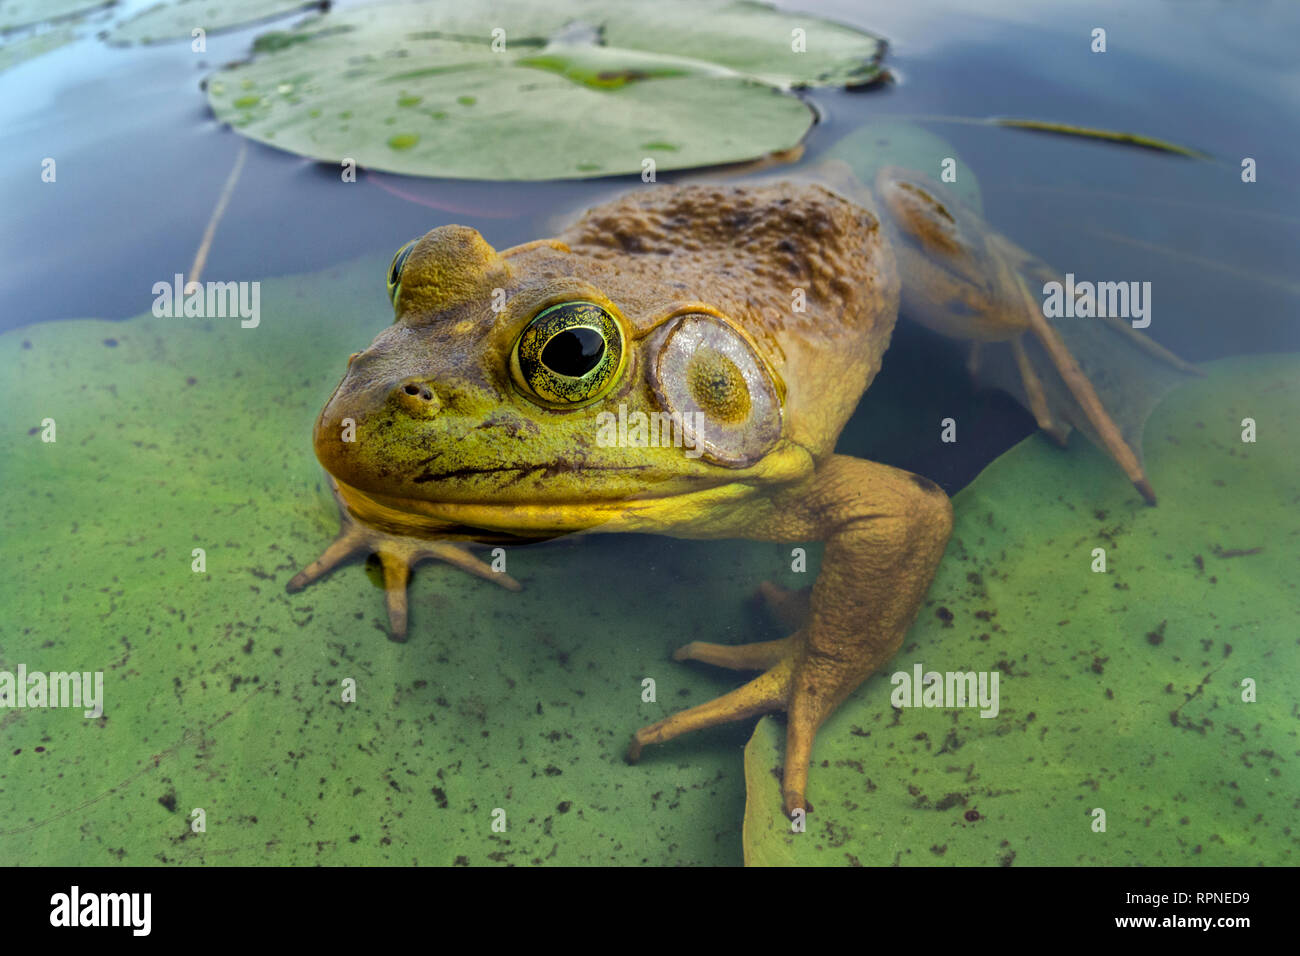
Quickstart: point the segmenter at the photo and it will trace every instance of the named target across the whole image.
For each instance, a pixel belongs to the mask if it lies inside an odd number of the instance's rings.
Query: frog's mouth
[[[335,478],[336,489],[348,509],[358,520],[394,534],[441,539],[460,539],[484,541],[533,541],[581,532],[669,531],[674,527],[696,524],[716,510],[759,492],[759,485],[729,482],[691,491],[679,491],[633,498],[532,503],[506,502],[443,502],[365,492]]]

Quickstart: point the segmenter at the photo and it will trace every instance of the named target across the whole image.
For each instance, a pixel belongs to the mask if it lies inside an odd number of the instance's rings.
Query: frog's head
[[[347,373],[318,418],[314,434],[315,452],[354,510],[360,497],[389,514],[422,515],[441,524],[526,534],[553,533],[601,524],[621,515],[673,500],[677,512],[700,500],[739,495],[767,481],[787,480],[808,465],[796,449],[781,455],[783,384],[748,335],[722,312],[670,283],[651,281],[614,261],[578,255],[557,239],[534,242],[498,253],[474,229],[454,225],[437,228],[399,249],[386,276],[396,321],[348,361]]]

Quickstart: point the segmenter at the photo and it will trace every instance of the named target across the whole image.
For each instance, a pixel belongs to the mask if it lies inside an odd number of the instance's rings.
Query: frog
[[[930,178],[900,167],[883,167],[869,188],[834,164],[810,176],[660,185],[628,191],[590,209],[555,235],[498,251],[473,227],[443,224],[399,248],[386,282],[395,320],[348,360],[343,378],[315,420],[312,442],[340,509],[341,531],[324,552],[287,582],[290,593],[303,589],[357,554],[379,556],[392,639],[408,638],[407,586],[415,563],[437,559],[513,591],[521,582],[477,557],[474,549],[598,533],[654,533],[679,538],[825,543],[823,561],[809,592],[759,586],[788,636],[746,644],[686,643],[672,657],[755,675],[715,700],[673,714],[632,733],[626,759],[636,763],[644,749],[697,730],[778,711],[787,714],[782,797],[787,815],[805,811],[815,735],[828,716],[898,651],[921,606],[953,531],[952,503],[939,485],[920,474],[836,452],[837,439],[880,370],[902,305],[925,326],[969,345],[972,370],[991,343],[1010,347],[1025,402],[1042,430],[1060,440],[1072,423],[1088,428],[1150,505],[1157,500],[1139,457],[1033,297],[1032,281],[1052,272]],[[658,422],[658,439],[610,440],[612,421]],[[1187,364],[1133,331],[1134,345],[1175,366]]]

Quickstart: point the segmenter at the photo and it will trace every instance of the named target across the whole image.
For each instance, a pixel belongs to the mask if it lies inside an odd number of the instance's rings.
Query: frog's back
[[[736,185],[651,186],[592,209],[557,238],[570,247],[569,265],[597,284],[623,309],[627,319],[642,332],[672,307],[692,300],[714,307],[748,334],[785,385],[785,434],[818,455],[829,453],[841,428],[879,368],[897,315],[898,285],[892,256],[876,217],[869,210],[819,185],[780,182]]]

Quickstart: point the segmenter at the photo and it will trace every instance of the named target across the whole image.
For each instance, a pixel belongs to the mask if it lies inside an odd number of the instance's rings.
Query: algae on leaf
[[[312,158],[329,161],[351,158],[364,167],[406,174],[472,179],[539,180],[592,177],[641,172],[648,157],[665,170],[745,161],[798,145],[815,118],[808,106],[786,91],[795,87],[866,82],[877,75],[884,44],[868,34],[809,16],[783,13],[762,4],[724,0],[615,5],[589,0],[553,4],[516,0],[481,7],[447,0],[417,4],[393,1],[315,17],[294,30],[259,37],[254,60],[209,75],[207,94],[215,114],[245,136]],[[796,52],[792,31],[803,30],[807,52]]]
[[[1080,442],[1064,453],[1036,435],[1002,456],[956,497],[954,537],[918,619],[899,654],[834,714],[818,733],[809,785],[807,831],[795,834],[782,813],[778,780],[785,726],[764,717],[746,749],[745,856],[750,864],[1067,865],[1280,865],[1300,860],[1295,794],[1300,791],[1300,765],[1295,758],[1295,687],[1300,685],[1300,601],[1295,572],[1300,551],[1300,360],[1285,355],[1227,359],[1204,366],[1210,376],[1174,390],[1146,424],[1147,465],[1161,505],[1147,508],[1099,451]],[[998,674],[999,707],[996,717],[981,718],[977,708],[893,708],[891,676],[925,671]],[[1256,419],[1257,442],[1241,440],[1245,418]],[[1097,548],[1105,549],[1105,572],[1097,571]]]

